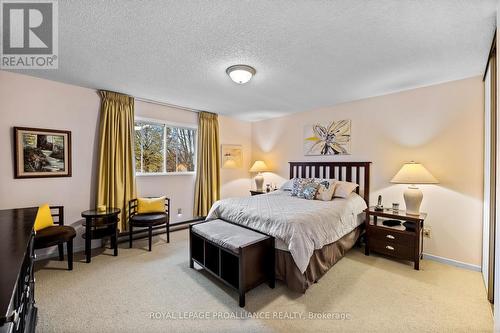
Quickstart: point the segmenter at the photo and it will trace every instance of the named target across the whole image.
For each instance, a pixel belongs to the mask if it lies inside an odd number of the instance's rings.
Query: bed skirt
[[[305,272],[301,273],[289,252],[277,249],[275,252],[275,264],[276,278],[284,282],[290,290],[303,293],[314,283],[318,281],[331,267],[343,257],[348,250],[352,248],[358,239],[362,230],[361,225],[335,242],[326,245],[322,248],[314,251],[307,268]]]

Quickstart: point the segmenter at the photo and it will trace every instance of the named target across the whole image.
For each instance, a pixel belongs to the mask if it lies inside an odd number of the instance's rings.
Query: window
[[[172,173],[195,172],[195,152],[196,129],[163,123],[159,121],[153,121],[137,119],[135,122],[135,165],[137,174],[159,174]]]

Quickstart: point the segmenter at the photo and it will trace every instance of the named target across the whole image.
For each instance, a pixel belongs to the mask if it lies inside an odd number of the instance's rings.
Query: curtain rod
[[[134,100],[163,106],[175,108],[182,110],[198,113],[202,112],[215,113],[210,111],[195,109],[178,105],[165,102],[160,102],[158,101],[145,98],[138,97],[127,93],[117,92],[117,93],[126,95],[134,98]],[[100,91],[105,91],[116,92],[116,91],[101,89],[96,89],[98,93]]]
[[[138,97],[133,96],[135,100],[154,104],[163,106],[175,108],[187,111],[199,113],[200,112],[210,112],[208,111],[207,111],[195,109],[190,108],[177,105],[164,102],[161,102],[149,99]]]

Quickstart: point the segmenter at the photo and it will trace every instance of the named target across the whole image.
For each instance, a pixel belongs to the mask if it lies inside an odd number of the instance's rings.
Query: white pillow
[[[355,183],[343,181],[337,181],[335,188],[334,197],[347,198],[359,185]]]
[[[285,191],[292,191],[293,187],[293,183],[295,178],[288,180],[284,183],[281,185],[280,190]]]
[[[317,189],[316,199],[318,200],[327,201],[331,201],[333,198],[337,181],[334,179],[316,179],[316,180],[319,184],[318,191]]]

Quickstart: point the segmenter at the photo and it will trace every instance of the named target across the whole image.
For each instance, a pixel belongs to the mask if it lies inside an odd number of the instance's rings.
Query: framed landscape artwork
[[[304,126],[304,155],[309,156],[338,155],[351,154],[351,120],[341,120],[339,121],[332,121],[324,124],[318,123],[311,125]]]
[[[54,177],[71,177],[71,131],[18,127],[14,127],[15,178],[31,178]]]
[[[229,169],[242,168],[242,145],[233,145],[221,144],[221,160],[222,158],[221,164],[222,168]]]

